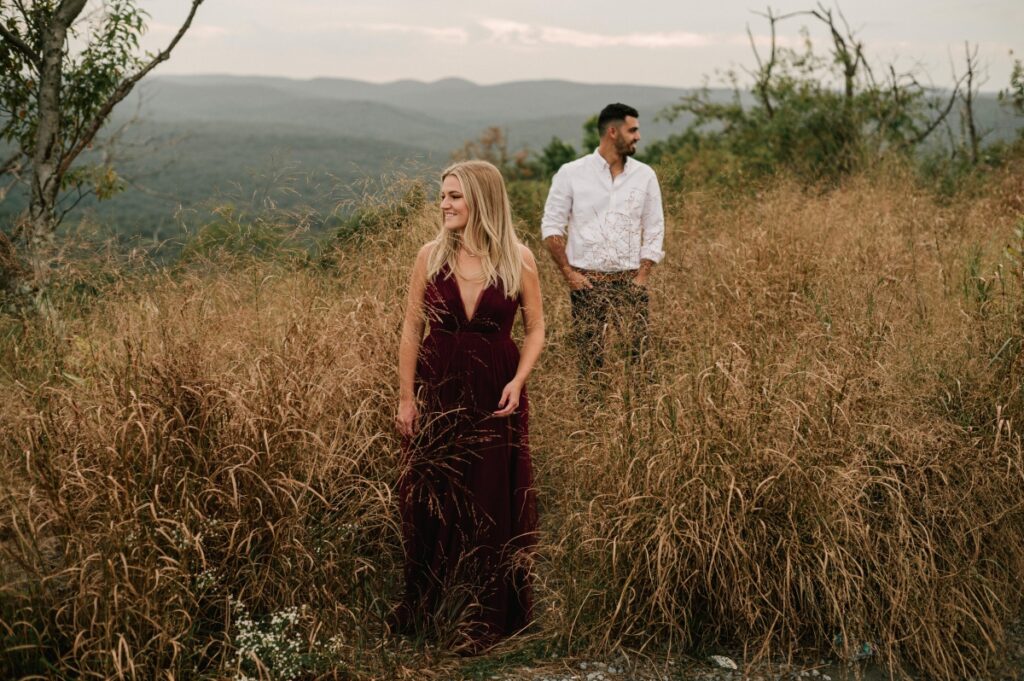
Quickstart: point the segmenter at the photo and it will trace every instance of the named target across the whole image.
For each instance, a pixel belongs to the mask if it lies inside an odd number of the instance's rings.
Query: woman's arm
[[[518,407],[522,389],[543,348],[545,332],[542,299],[537,266],[532,252],[526,246],[521,245],[523,265],[521,293],[526,332],[520,354],[520,358],[516,374],[504,389],[495,416],[506,416],[515,412]]]
[[[426,281],[427,260],[432,244],[428,244],[420,249],[412,271],[399,348],[399,404],[396,420],[396,424],[400,433],[410,437],[416,434],[418,427],[418,413],[415,397],[415,372],[425,326],[425,319],[423,305]]]

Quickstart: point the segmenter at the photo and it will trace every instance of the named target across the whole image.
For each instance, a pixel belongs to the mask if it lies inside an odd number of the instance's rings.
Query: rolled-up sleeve
[[[657,178],[653,173],[648,183],[646,200],[641,219],[642,241],[640,252],[640,258],[658,263],[663,259],[664,255],[663,247],[665,227],[661,192]]]
[[[572,193],[571,182],[564,167],[554,175],[545,205],[541,226],[542,238],[547,238],[551,236],[566,236],[569,217],[572,207]]]

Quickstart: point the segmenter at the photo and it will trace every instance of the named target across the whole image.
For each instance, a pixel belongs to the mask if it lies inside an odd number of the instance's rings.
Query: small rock
[[[586,670],[588,667],[588,663],[586,662],[582,662],[579,664],[579,668],[582,670]]]
[[[722,669],[737,670],[738,668],[737,664],[731,659],[729,657],[717,655],[713,655],[709,657],[709,661],[715,666]]]

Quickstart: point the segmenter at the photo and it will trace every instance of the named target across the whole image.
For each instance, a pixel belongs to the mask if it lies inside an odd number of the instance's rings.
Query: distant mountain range
[[[136,99],[120,107],[133,110],[141,97],[143,117],[156,121],[175,123],[225,121],[281,125],[349,137],[399,142],[446,155],[491,125],[506,129],[512,147],[542,148],[554,135],[579,145],[582,123],[611,101],[624,101],[641,110],[642,132],[652,139],[664,137],[680,126],[654,121],[655,115],[689,92],[681,89],[627,85],[592,85],[560,81],[530,81],[481,86],[462,79],[446,79],[431,83],[407,80],[383,84],[341,79],[294,80],[281,78],[214,76],[156,78],[140,88]]]
[[[148,79],[115,111],[107,132],[124,129],[110,150],[128,184],[125,191],[102,203],[85,201],[77,212],[119,232],[167,238],[209,218],[211,207],[222,201],[242,206],[296,206],[311,200],[321,210],[343,212],[367,180],[390,174],[432,174],[449,161],[451,153],[492,125],[505,131],[510,150],[540,150],[556,136],[580,149],[583,123],[609,102],[624,101],[641,111],[642,145],[682,130],[688,121],[685,117],[670,124],[655,117],[691,90],[620,84],[587,84],[550,80],[481,85],[455,78],[428,83],[409,80],[381,84],[345,79],[298,80],[272,77],[204,76],[167,76]],[[1010,138],[1019,123],[988,94],[980,100],[977,114],[992,138]],[[12,215],[24,205],[17,196],[0,203],[0,221]],[[729,90],[712,90],[712,96],[723,101],[732,96]]]

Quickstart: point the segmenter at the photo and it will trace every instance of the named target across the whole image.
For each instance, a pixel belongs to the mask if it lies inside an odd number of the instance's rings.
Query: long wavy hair
[[[486,287],[500,282],[507,297],[513,298],[520,293],[523,265],[520,244],[513,227],[509,198],[500,172],[493,164],[480,160],[470,160],[453,164],[442,172],[441,182],[450,175],[459,179],[468,209],[467,226],[461,230],[452,230],[442,227],[428,261],[428,279],[434,276],[446,265],[454,274],[459,247],[463,246],[471,253],[480,256]]]

